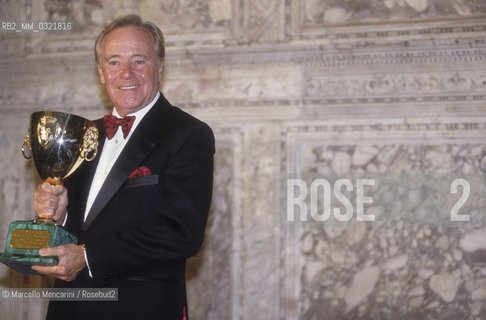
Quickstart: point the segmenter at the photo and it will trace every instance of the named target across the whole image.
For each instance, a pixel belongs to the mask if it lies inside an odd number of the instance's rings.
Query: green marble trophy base
[[[49,222],[29,221],[15,221],[10,224],[5,247],[5,252],[0,253],[0,262],[23,274],[38,274],[30,268],[33,265],[43,265],[52,266],[58,264],[58,256],[40,256],[38,252],[41,248],[58,246],[73,243],[77,243],[77,238],[58,225]]]

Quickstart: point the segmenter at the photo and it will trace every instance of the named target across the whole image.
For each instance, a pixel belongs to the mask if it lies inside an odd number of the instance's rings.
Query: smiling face
[[[159,89],[160,75],[162,71],[162,64],[158,63],[155,50],[154,41],[151,35],[140,27],[129,26],[115,29],[109,33],[103,41],[100,59],[98,66],[98,71],[101,83],[105,85],[107,92],[117,111],[122,116],[136,112],[144,107],[153,100]]]

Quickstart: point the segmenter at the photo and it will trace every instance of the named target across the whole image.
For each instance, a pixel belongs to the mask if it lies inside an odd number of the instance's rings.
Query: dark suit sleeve
[[[102,283],[107,280],[106,274],[114,280],[134,275],[142,275],[164,268],[183,263],[188,258],[196,254],[202,244],[212,193],[214,142],[214,137],[210,128],[202,122],[194,121],[191,125],[180,130],[168,148],[170,153],[160,161],[159,184],[155,197],[143,201],[143,205],[137,208],[131,208],[130,214],[135,217],[133,225],[127,225],[104,233],[100,232],[87,238],[86,244],[87,256],[95,281]],[[126,197],[147,197],[152,193],[145,192],[140,188],[125,188]],[[140,192],[139,196],[135,192]]]

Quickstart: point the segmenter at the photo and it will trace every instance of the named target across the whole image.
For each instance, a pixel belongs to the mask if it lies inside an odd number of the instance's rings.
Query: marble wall
[[[486,68],[486,2],[479,0],[136,0],[118,1],[0,0],[0,21],[17,23],[18,32],[3,29],[0,33],[0,172],[0,239],[5,239],[8,222],[32,217],[31,195],[38,180],[29,162],[22,159],[20,152],[30,112],[40,109],[56,109],[96,118],[109,111],[109,102],[98,82],[92,51],[94,40],[101,27],[118,15],[135,13],[158,24],[166,34],[167,56],[161,89],[172,102],[210,124],[216,134],[217,148],[213,205],[203,250],[190,261],[187,274],[191,319],[485,319],[486,309],[486,224],[484,199],[486,160]],[[355,215],[344,222],[322,217],[326,198],[318,192],[317,211],[304,217],[303,209],[290,219],[287,199],[298,194],[287,191],[290,179],[300,179],[309,189],[306,205],[311,208],[310,193],[312,182],[322,178],[334,186],[339,179],[349,180],[353,189],[343,193]],[[47,302],[39,300],[17,302],[0,298],[0,319],[42,319]],[[47,287],[50,280],[21,275],[0,265],[0,288]],[[364,204],[364,214],[374,216],[374,221],[357,220],[357,180],[372,179],[375,183],[365,189],[372,202]],[[22,22],[61,21],[72,23],[73,29],[55,32],[21,30]],[[330,207],[345,210],[347,203],[337,201],[335,192]]]

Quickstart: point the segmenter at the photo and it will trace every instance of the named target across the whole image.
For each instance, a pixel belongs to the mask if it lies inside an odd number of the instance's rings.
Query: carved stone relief
[[[469,1],[463,1],[449,0],[445,1],[437,0],[382,0],[360,1],[346,0],[348,1],[330,0],[295,0],[303,10],[303,23],[305,26],[328,25],[350,23],[367,23],[381,21],[399,21],[417,19],[424,19],[460,17],[469,17],[485,10],[486,6],[481,0]]]
[[[190,313],[192,319],[368,319],[481,318],[486,309],[485,232],[481,179],[485,166],[486,41],[485,2],[480,0],[285,0],[139,0],[120,1],[1,0],[0,18],[18,20],[73,20],[75,31],[62,33],[0,32],[0,148],[0,170],[0,218],[4,226],[14,219],[31,216],[31,192],[38,181],[32,168],[22,159],[18,150],[24,137],[29,113],[42,107],[78,113],[94,120],[112,108],[98,81],[93,56],[94,39],[104,25],[120,14],[137,13],[161,26],[166,37],[167,50],[162,89],[170,101],[213,126],[217,143],[213,206],[202,251],[188,263],[188,289]],[[325,177],[336,174],[354,177],[369,175],[392,179],[393,185],[376,184],[372,189],[375,203],[366,208],[380,218],[377,223],[288,223],[280,197],[288,176]],[[436,174],[441,172],[471,180],[471,195],[462,210],[468,210],[473,220],[463,225],[426,220],[449,212],[457,197],[440,198],[450,191],[450,182],[443,184]],[[42,319],[46,301],[19,304],[0,301],[1,308],[9,319]],[[35,277],[24,277],[0,265],[0,287],[40,287],[49,285]],[[416,203],[415,214],[430,213],[406,219],[403,212]],[[435,182],[416,186],[416,176]],[[406,187],[398,188],[397,172],[401,174]],[[0,229],[0,246],[5,235],[6,228]]]
[[[168,34],[178,33],[218,31],[220,32],[228,29],[230,23],[233,17],[232,9],[233,3],[231,0],[224,0],[196,1],[192,0],[166,1],[149,1],[145,0],[140,2],[140,13],[148,19],[155,22],[159,22],[164,31]]]
[[[129,0],[121,2],[111,1],[90,0],[74,1],[50,0],[43,1],[44,7],[42,11],[46,13],[48,20],[57,21],[73,21],[77,33],[99,32],[107,22],[111,21],[115,17],[126,14],[132,13],[138,9],[138,2],[134,0]]]

